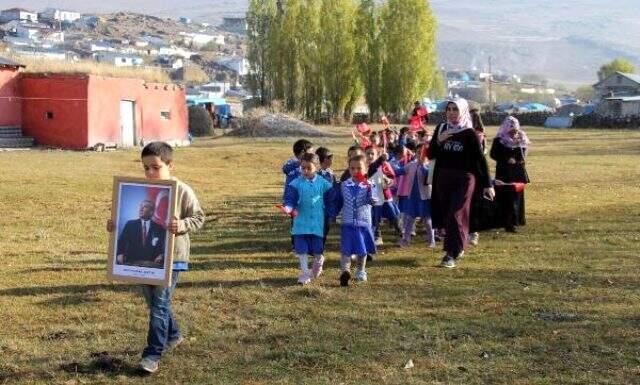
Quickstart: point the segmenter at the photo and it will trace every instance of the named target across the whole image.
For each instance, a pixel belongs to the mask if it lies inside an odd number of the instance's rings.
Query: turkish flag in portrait
[[[147,195],[149,200],[155,203],[155,208],[154,215],[152,220],[159,225],[166,228],[168,222],[169,202],[169,189],[166,188],[150,187],[147,190]]]

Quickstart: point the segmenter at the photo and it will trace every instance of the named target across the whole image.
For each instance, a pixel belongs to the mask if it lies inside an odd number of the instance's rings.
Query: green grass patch
[[[396,237],[387,229],[381,253],[369,269],[370,282],[345,289],[338,286],[338,241],[335,228],[329,241],[325,274],[309,287],[296,287],[297,261],[289,252],[288,222],[272,206],[280,200],[283,178],[279,167],[290,156],[292,140],[247,142],[236,138],[207,139],[177,151],[175,175],[193,186],[208,216],[204,230],[193,236],[191,271],[182,275],[174,302],[175,312],[188,341],[162,360],[159,373],[151,377],[140,377],[135,368],[145,343],[148,314],[136,286],[109,283],[106,279],[107,235],[104,224],[109,215],[113,175],[142,176],[142,169],[137,150],[106,153],[43,151],[0,153],[0,250],[4,264],[0,288],[0,384],[581,384],[636,384],[640,382],[640,259],[637,252],[640,239],[640,131],[528,130],[533,143],[528,168],[533,183],[527,189],[528,225],[515,235],[497,231],[484,232],[458,268],[452,271],[437,268],[441,252],[427,249],[419,236],[407,251],[393,247]],[[349,133],[344,127],[342,137],[321,141],[335,152],[334,170],[343,168]],[[416,365],[410,369],[403,368],[410,359]]]

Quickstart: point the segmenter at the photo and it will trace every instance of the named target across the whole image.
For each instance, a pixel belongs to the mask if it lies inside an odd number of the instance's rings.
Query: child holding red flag
[[[335,208],[332,217],[335,218],[340,211],[342,211],[340,281],[340,286],[348,286],[351,276],[350,268],[352,255],[356,256],[357,264],[355,279],[360,282],[367,281],[366,264],[368,255],[376,254],[376,248],[372,231],[371,207],[375,201],[372,195],[372,187],[367,178],[367,167],[364,155],[356,155],[349,160],[349,167],[351,178],[341,183],[340,187],[337,193]]]

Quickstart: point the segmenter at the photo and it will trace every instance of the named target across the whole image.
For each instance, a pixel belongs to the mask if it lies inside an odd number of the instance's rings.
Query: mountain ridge
[[[438,53],[441,66],[462,69],[476,67],[481,70],[487,70],[489,57],[493,59],[494,69],[521,74],[535,73],[544,75],[553,81],[576,84],[594,83],[599,66],[617,57],[624,57],[640,65],[640,39],[633,40],[627,37],[640,35],[640,25],[633,15],[637,14],[637,0],[617,0],[614,7],[603,7],[601,0],[568,0],[561,3],[551,0],[484,0],[480,2],[469,0],[431,0],[431,5],[438,22]],[[74,9],[86,13],[104,13],[122,11],[143,13],[164,17],[188,16],[197,21],[218,22],[225,16],[243,14],[246,10],[248,0],[183,0],[177,4],[174,0],[140,0],[134,3],[127,0],[112,0],[108,2],[92,0],[20,0],[19,6],[39,10],[52,6]],[[18,6],[16,1],[0,0],[0,9]]]

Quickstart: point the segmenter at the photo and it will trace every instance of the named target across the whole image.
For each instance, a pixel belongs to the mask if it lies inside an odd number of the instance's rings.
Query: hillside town
[[[177,113],[182,130],[162,139],[182,144],[189,135],[198,135],[200,130],[189,126],[189,115],[195,116],[204,109],[215,127],[228,127],[233,118],[242,116],[245,105],[251,105],[252,96],[248,86],[249,62],[247,58],[247,20],[244,15],[225,17],[219,26],[179,16],[174,19],[122,12],[107,15],[85,14],[72,10],[49,8],[37,11],[20,8],[0,10],[0,52],[5,56],[0,67],[1,71],[29,72],[29,65],[23,61],[49,61],[103,65],[119,69],[153,69],[168,75],[167,81],[176,84],[182,96],[175,107],[186,111]],[[497,122],[506,114],[520,114],[524,123],[552,127],[576,127],[634,125],[640,112],[640,75],[618,73],[600,79],[585,96],[561,86],[554,86],[542,76],[507,73],[493,69],[490,62],[483,68],[455,69],[441,68],[445,91],[444,98],[425,97],[420,101],[430,113],[441,111],[447,98],[459,96],[471,100],[484,107],[489,122]],[[2,147],[20,145],[29,146],[34,142],[42,145],[79,148],[92,148],[96,146],[122,146],[140,142],[144,136],[141,132],[126,140],[112,136],[71,144],[41,137],[31,128],[26,128],[31,137],[23,138],[16,129],[25,127],[25,119],[10,120],[15,113],[5,114],[0,126],[9,126],[5,136],[14,137]],[[362,102],[353,109],[355,118],[370,115],[366,103]],[[5,95],[9,98],[27,95]],[[7,77],[16,81],[18,75]],[[32,78],[36,75],[20,75]]]
[[[245,58],[245,44],[246,22],[244,17],[227,17],[221,25],[214,26],[207,23],[196,23],[186,17],[175,19],[164,19],[146,15],[122,13],[107,15],[86,15],[70,10],[49,8],[38,12],[21,8],[13,8],[0,11],[0,34],[4,51],[16,56],[77,62],[86,60],[110,64],[116,67],[150,67],[159,68],[170,74],[172,80],[183,83],[191,83],[186,70],[191,67],[205,74],[195,80],[211,79],[208,89],[220,89],[217,93],[221,96],[230,90],[242,95],[242,91],[237,89],[241,83],[241,78],[247,74],[248,64]]]

